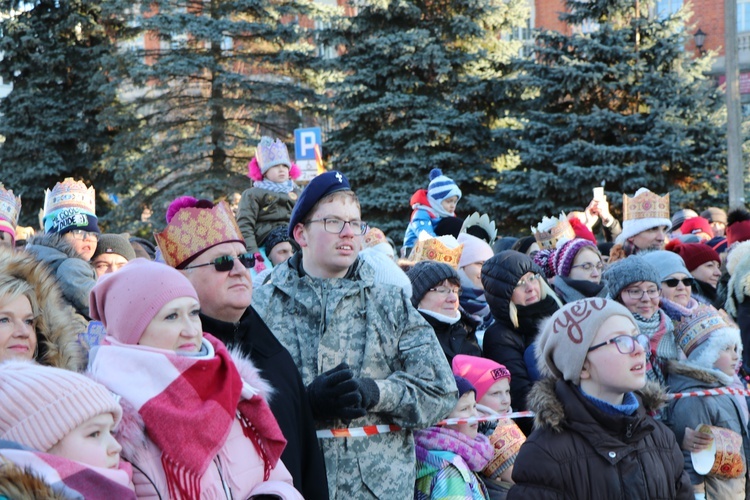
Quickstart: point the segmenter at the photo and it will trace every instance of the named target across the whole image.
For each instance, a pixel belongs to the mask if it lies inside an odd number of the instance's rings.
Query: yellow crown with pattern
[[[668,193],[662,197],[646,189],[640,189],[633,198],[623,194],[623,221],[641,219],[670,219],[670,195]]]
[[[457,240],[452,235],[437,237],[431,237],[423,230],[410,256],[410,260],[417,262],[424,260],[434,261],[446,264],[457,270],[463,248],[463,244],[459,244]]]
[[[192,257],[218,244],[230,242],[245,242],[231,209],[227,203],[223,201],[210,208],[186,207],[179,210],[171,219],[164,231],[154,234],[156,242],[160,249],[166,264],[172,267],[176,268]]]
[[[10,223],[14,228],[17,224],[18,218],[21,208],[21,198],[14,196],[13,190],[5,189],[2,183],[0,183],[0,219]]]
[[[564,212],[561,212],[559,220],[557,217],[543,217],[542,221],[535,227],[531,227],[532,234],[541,249],[555,249],[558,245],[576,238],[575,233],[573,228],[566,216]]]
[[[58,182],[52,190],[45,190],[45,197],[44,212],[45,216],[57,210],[73,208],[81,209],[95,216],[95,201],[96,195],[94,187],[88,187],[81,181],[76,181],[70,177],[65,179],[62,183]]]

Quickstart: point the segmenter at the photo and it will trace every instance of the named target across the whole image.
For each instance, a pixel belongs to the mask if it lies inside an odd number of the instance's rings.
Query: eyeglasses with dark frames
[[[446,296],[452,293],[459,297],[462,292],[462,288],[454,288],[444,287],[440,287],[430,288],[429,291],[437,293],[441,295]]]
[[[659,296],[659,289],[655,288],[646,290],[639,289],[639,288],[626,289],[625,291],[631,300],[641,300],[645,294],[652,299]]]
[[[304,222],[304,225],[317,222],[322,222],[325,231],[334,234],[340,234],[343,230],[346,224],[348,224],[355,235],[359,236],[363,235],[367,232],[368,226],[367,222],[356,220],[351,220],[347,221],[334,218],[323,218],[319,219],[315,219]]]
[[[99,237],[98,233],[86,231],[85,230],[76,229],[68,232],[73,236],[74,239],[85,241],[90,239],[94,241],[98,241]]]
[[[248,252],[239,255],[235,257],[230,255],[221,256],[207,263],[190,266],[184,268],[185,270],[214,265],[216,272],[227,272],[233,270],[235,259],[239,260],[244,267],[249,269],[255,265],[255,257],[253,253]]]
[[[675,278],[670,278],[662,281],[662,283],[671,288],[677,287],[680,282],[686,287],[690,287],[694,284],[694,279],[690,277],[686,277],[681,279]]]
[[[649,337],[645,334],[642,333],[635,336],[627,335],[619,335],[605,342],[591,346],[588,350],[589,352],[610,344],[615,344],[618,350],[622,354],[630,354],[634,352],[636,343],[641,345],[645,352],[649,352]]]

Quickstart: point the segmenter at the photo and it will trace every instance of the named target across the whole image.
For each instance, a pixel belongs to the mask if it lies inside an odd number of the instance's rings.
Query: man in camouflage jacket
[[[404,430],[371,436],[321,439],[324,454],[331,498],[368,498],[405,499],[414,497],[414,446],[411,429],[427,427],[445,417],[457,402],[456,387],[450,368],[432,331],[399,287],[374,283],[372,267],[357,257],[362,243],[359,202],[341,173],[329,172],[314,179],[297,202],[290,224],[290,231],[303,250],[273,270],[270,283],[255,290],[253,305],[295,360],[306,385],[317,428],[324,429],[395,423]]]

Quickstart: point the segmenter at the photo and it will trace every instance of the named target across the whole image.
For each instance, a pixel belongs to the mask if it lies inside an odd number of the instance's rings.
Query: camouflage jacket
[[[322,439],[321,446],[324,453],[331,498],[371,498],[404,499],[413,498],[415,479],[415,450],[411,429],[428,427],[446,416],[457,402],[457,393],[452,373],[434,333],[400,288],[388,285],[373,286],[373,268],[358,259],[346,277],[338,279],[319,279],[301,274],[301,252],[273,270],[271,281],[254,292],[253,305],[272,331],[289,351],[307,386],[317,376],[343,362],[348,363],[356,376],[375,379],[380,391],[380,400],[365,417],[348,422],[338,420],[316,421],[316,428],[324,429],[396,423],[405,430],[367,437]]]

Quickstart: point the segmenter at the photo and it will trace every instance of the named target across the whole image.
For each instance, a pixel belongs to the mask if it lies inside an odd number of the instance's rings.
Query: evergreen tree
[[[0,149],[0,170],[3,183],[23,197],[22,224],[38,227],[37,212],[43,205],[45,188],[51,188],[65,177],[71,176],[95,185],[100,193],[107,183],[107,174],[95,168],[112,139],[113,131],[102,126],[99,119],[103,110],[110,106],[116,96],[107,86],[106,74],[102,70],[102,61],[113,49],[109,35],[102,24],[99,3],[88,0],[39,0],[32,2],[13,0],[0,0],[0,10],[4,15],[0,27],[2,34],[0,39],[0,78],[13,85],[12,92],[0,102],[0,136],[5,137]]]
[[[513,55],[519,52],[522,44],[502,39],[499,35],[523,24],[528,13],[522,1],[476,0],[375,0],[351,3],[356,15],[341,19],[320,38],[325,45],[341,48],[339,57],[328,61],[341,77],[332,84],[335,128],[325,146],[332,157],[332,167],[345,171],[360,197],[364,219],[388,232],[399,245],[409,220],[411,195],[418,189],[428,187],[430,169],[437,167],[458,183],[464,194],[456,210],[463,217],[476,210],[489,211],[493,206],[491,181],[496,177],[495,160],[505,152],[495,140],[503,107],[495,93]]]
[[[246,168],[262,135],[270,135],[289,142],[293,131],[304,120],[315,119],[321,79],[309,66],[316,56],[309,29],[302,27],[308,18],[326,19],[324,11],[314,3],[301,0],[159,0],[143,3],[140,11],[134,11],[129,0],[106,0],[107,12],[114,16],[123,16],[130,30],[123,44],[124,49],[112,63],[110,70],[128,98],[123,97],[131,111],[126,121],[112,121],[122,129],[107,159],[107,167],[114,171],[122,204],[109,215],[113,223],[124,229],[146,231],[138,222],[128,224],[145,208],[153,208],[155,229],[161,229],[166,206],[175,196],[186,195],[215,199],[251,187]]]
[[[622,193],[633,195],[640,186],[660,194],[671,192],[672,208],[693,207],[699,210],[710,205],[726,206],[726,172],[723,98],[704,76],[710,57],[694,60],[684,48],[688,13],[685,9],[663,20],[648,15],[654,5],[650,1],[600,0],[569,0],[561,19],[574,28],[571,36],[549,31],[537,34],[536,58],[518,61],[519,76],[509,94],[518,96],[521,128],[508,135],[520,158],[520,165],[502,174],[497,190],[503,212],[511,215],[510,220],[527,226],[539,222],[544,215],[557,215],[562,210],[582,210],[592,198],[592,188],[604,181],[613,212],[620,212]],[[580,26],[594,27],[589,33],[581,33]]]

